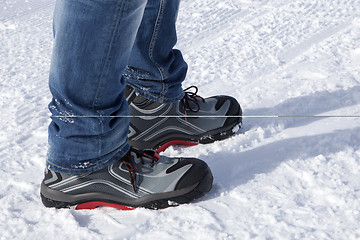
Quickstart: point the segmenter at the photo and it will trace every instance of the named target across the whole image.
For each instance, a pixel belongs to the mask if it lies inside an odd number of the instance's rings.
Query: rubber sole
[[[94,209],[100,207],[110,207],[121,210],[132,210],[139,207],[151,209],[160,209],[177,206],[181,204],[191,203],[190,202],[203,196],[211,189],[213,181],[213,177],[210,171],[207,171],[201,181],[194,189],[187,193],[176,197],[172,197],[154,200],[142,204],[136,205],[128,204],[124,204],[120,202],[104,200],[105,199],[93,199],[83,200],[76,202],[65,202],[57,201],[50,199],[46,197],[41,193],[40,194],[42,202],[45,207],[58,209],[63,208],[73,208],[76,210],[90,209]]]

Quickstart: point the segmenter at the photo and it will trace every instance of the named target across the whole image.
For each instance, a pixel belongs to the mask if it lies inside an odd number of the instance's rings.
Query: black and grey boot
[[[44,180],[41,185],[41,196],[43,203],[46,207],[63,208],[73,207],[76,209],[93,209],[97,207],[104,206],[127,210],[139,207],[154,209],[159,209],[186,203],[190,202],[205,195],[212,188],[213,177],[211,172],[206,163],[201,160],[193,158],[170,158],[163,156],[160,157],[154,150],[146,150],[142,151],[132,148],[124,157],[108,167],[99,171],[88,174],[78,175],[71,175],[52,171],[47,169]]]
[[[159,152],[164,151],[168,146],[177,144],[184,145],[195,145],[199,143],[205,144],[230,137],[240,129],[242,121],[242,110],[237,100],[229,96],[215,96],[207,98],[203,98],[197,95],[197,88],[194,86],[184,90],[185,94],[184,98],[177,102],[167,104],[154,102],[143,97],[135,94],[135,90],[127,86],[126,96],[129,103],[130,113],[130,119],[129,142],[132,146],[143,149],[153,149]],[[195,89],[195,92],[188,92],[191,88]]]

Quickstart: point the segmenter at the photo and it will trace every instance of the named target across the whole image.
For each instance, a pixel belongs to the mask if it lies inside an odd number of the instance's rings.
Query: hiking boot
[[[169,145],[195,145],[199,143],[205,144],[230,137],[240,129],[242,121],[242,110],[237,100],[229,96],[215,96],[207,98],[203,98],[197,95],[198,88],[193,86],[184,90],[185,94],[184,98],[177,102],[168,104],[155,102],[136,94],[134,89],[128,86],[125,92],[125,95],[129,104],[130,114],[130,125],[128,137],[130,145],[142,149],[153,149],[159,152],[164,151]],[[194,92],[190,92],[189,89],[194,89]]]
[[[72,175],[46,170],[45,177],[41,185],[41,196],[43,204],[47,207],[64,208],[74,207],[76,209],[92,209],[102,206],[112,207],[123,210],[128,210],[139,207],[154,209],[159,209],[186,203],[203,196],[211,189],[213,180],[212,174],[206,163],[201,160],[193,158],[170,158],[163,156],[160,157],[154,150],[146,150],[142,151],[132,148],[123,158],[106,168],[89,174],[77,175]]]

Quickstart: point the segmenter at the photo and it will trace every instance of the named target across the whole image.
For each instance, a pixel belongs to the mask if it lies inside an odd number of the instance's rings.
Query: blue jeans
[[[57,0],[54,15],[54,45],[49,80],[49,85],[53,98],[49,106],[52,116],[52,121],[49,126],[49,145],[47,165],[51,170],[72,174],[80,174],[89,173],[104,168],[125,155],[129,148],[127,136],[129,123],[127,102],[124,97],[124,92],[126,84],[133,86],[139,94],[155,101],[168,103],[180,100],[184,95],[181,84],[185,77],[187,70],[187,65],[183,59],[180,51],[172,49],[177,39],[176,35],[175,24],[180,0]]]

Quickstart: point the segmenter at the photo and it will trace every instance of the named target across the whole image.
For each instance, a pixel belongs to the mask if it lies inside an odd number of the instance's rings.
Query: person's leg
[[[130,207],[163,208],[189,202],[204,195],[211,189],[213,177],[206,163],[198,159],[188,158],[169,158],[162,156],[151,150],[141,150],[129,147],[127,136],[129,127],[128,106],[124,96],[125,81],[122,77],[143,12],[147,0],[58,0],[56,5],[55,24],[55,43],[50,76],[50,89],[53,95],[53,100],[49,106],[53,116],[49,129],[49,155],[44,178],[41,184],[40,196],[45,207],[65,208],[73,206],[77,209],[89,209],[104,206],[126,209]]]
[[[55,37],[49,83],[53,98],[49,106],[52,116],[52,121],[49,127],[49,138],[48,167],[53,170],[70,174],[78,174],[92,172],[105,167],[113,162],[116,157],[121,157],[126,154],[129,149],[127,137],[128,129],[128,117],[108,117],[112,116],[128,116],[128,106],[124,98],[125,80],[121,77],[128,61],[132,46],[144,12],[147,0],[101,0],[83,1],[57,0],[54,16],[54,33]]]
[[[185,78],[187,71],[187,65],[182,56],[181,52],[173,48],[177,42],[176,28],[175,24],[179,7],[180,0],[152,0],[147,3],[145,10],[144,16],[139,29],[130,58],[129,63],[124,75],[127,79],[128,84],[135,88],[138,93],[147,98],[157,102],[168,103],[177,101],[183,98],[184,95],[181,84]]]

